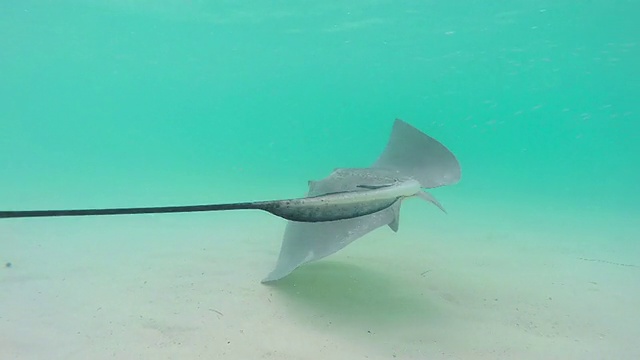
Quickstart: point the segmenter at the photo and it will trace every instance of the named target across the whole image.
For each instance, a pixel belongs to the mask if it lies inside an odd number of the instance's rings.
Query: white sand
[[[302,267],[279,285],[266,286],[259,283],[275,263],[284,222],[264,214],[248,213],[70,219],[8,220],[0,223],[0,260],[12,262],[12,268],[0,268],[0,359],[490,359],[640,359],[640,248],[631,218],[620,219],[613,215],[582,218],[568,211],[562,216],[520,216],[498,208],[446,216],[409,204],[398,235],[382,228],[324,261]],[[239,220],[253,222],[240,226]]]

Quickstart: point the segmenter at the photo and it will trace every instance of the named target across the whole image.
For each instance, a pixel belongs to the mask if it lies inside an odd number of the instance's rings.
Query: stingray
[[[379,158],[369,168],[337,168],[327,178],[317,181],[310,181],[307,197],[321,196],[326,194],[364,192],[386,187],[390,184],[417,182],[419,187],[413,195],[397,197],[388,207],[367,215],[324,222],[306,223],[289,221],[286,227],[280,252],[275,268],[263,281],[265,283],[281,279],[303,264],[318,260],[335,253],[357,239],[378,228],[387,225],[392,231],[397,232],[399,228],[400,207],[404,199],[414,196],[427,200],[446,212],[440,203],[432,196],[421,188],[428,189],[455,184],[460,180],[461,174],[460,166],[455,156],[441,143],[400,119],[396,119],[394,123],[389,141]]]
[[[459,181],[461,172],[457,159],[444,145],[400,119],[396,119],[387,146],[375,162],[368,168],[337,168],[327,177],[318,181],[309,181],[309,189],[306,197],[290,199],[219,204],[119,208],[78,209],[64,210],[32,210],[0,211],[0,218],[116,215],[241,210],[259,210],[266,211],[289,221],[286,227],[279,256],[274,269],[262,282],[271,282],[285,277],[301,265],[324,258],[340,250],[355,240],[380,227],[387,225],[396,233],[399,227],[400,206],[405,198],[417,197],[432,203],[444,211],[442,205],[432,196],[423,190],[453,184]]]

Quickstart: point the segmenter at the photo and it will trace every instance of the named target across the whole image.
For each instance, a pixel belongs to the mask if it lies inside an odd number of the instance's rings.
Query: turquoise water
[[[426,258],[416,257],[415,263],[438,262],[445,273],[460,265],[447,267],[447,258],[468,262],[463,249],[475,249],[487,256],[485,266],[498,274],[503,260],[538,245],[550,254],[569,254],[555,264],[578,270],[611,271],[597,283],[632,284],[613,288],[616,308],[638,300],[640,169],[639,85],[638,3],[631,1],[549,2],[516,1],[484,2],[458,1],[246,2],[181,0],[143,1],[5,1],[0,7],[0,204],[3,209],[139,206],[257,200],[300,196],[306,192],[307,180],[325,177],[334,167],[366,166],[376,159],[387,139],[394,118],[401,118],[443,142],[460,160],[464,177],[458,185],[433,191],[449,211],[447,218],[418,204],[407,204],[400,233],[375,232],[368,248],[363,238],[348,255],[335,255],[337,274],[360,274],[370,263],[383,262],[364,278],[394,274],[394,259],[424,251]],[[171,253],[173,240],[215,248],[220,232],[239,238],[213,251],[224,258],[240,256],[236,270],[247,277],[246,288],[253,290],[275,260],[284,222],[263,214],[236,213],[167,217],[159,224],[150,219],[18,221],[0,223],[0,260],[14,265],[3,274],[6,286],[18,286],[13,274],[24,270],[35,277],[50,270],[28,266],[30,254],[42,243],[65,254],[63,262],[75,270],[73,250],[94,254],[103,274],[112,271],[109,261],[154,248]],[[283,304],[296,303],[301,313],[289,321],[265,315],[259,322],[304,323],[308,312],[341,319],[346,313],[331,311],[346,306],[336,282],[317,280],[320,291],[304,284],[303,294],[285,286]],[[391,307],[415,309],[385,296],[376,301],[377,280],[363,281],[355,300],[374,298],[367,311],[347,321],[354,333],[370,314]],[[440,352],[467,358],[491,358],[488,351],[472,355],[452,339],[424,349],[412,342],[405,358]],[[532,356],[577,358],[555,347],[514,341],[510,358]],[[619,337],[591,350],[597,354],[612,354],[603,348],[629,349],[616,358],[635,358],[640,352],[636,344]],[[345,352],[383,357],[391,354],[356,336],[357,348],[340,345]],[[17,343],[29,344],[31,335],[27,332],[0,342],[16,358],[38,358],[21,352]],[[214,261],[192,262],[178,251],[175,259],[185,273],[205,271]],[[104,347],[80,342],[85,352],[60,353],[61,359],[87,354],[107,357]],[[22,312],[20,296],[29,297],[29,290],[11,288],[11,311]],[[123,245],[105,250],[107,261],[91,246],[98,239]],[[461,289],[474,278],[471,271],[462,283],[445,277],[438,286]],[[429,230],[434,238],[428,242],[397,244]],[[532,272],[558,270],[541,259],[527,268]],[[313,358],[322,344],[314,342],[296,358]],[[456,332],[445,314],[438,313],[438,327]],[[6,335],[21,322],[5,320],[1,334]],[[258,335],[245,342],[271,351]],[[235,284],[226,275],[208,278],[211,282]],[[310,326],[334,346],[331,332]],[[199,348],[199,355],[214,357],[218,350]],[[165,359],[176,354],[173,348],[155,355]],[[463,308],[469,308],[454,290],[448,290]],[[432,306],[412,297],[416,309]],[[498,286],[507,296],[518,293],[504,285]],[[515,238],[520,250],[504,250]],[[248,307],[256,306],[251,295],[251,290],[245,300]],[[251,327],[252,317],[235,319]],[[638,327],[629,327],[625,334],[638,335]],[[471,285],[482,289],[485,275]],[[146,264],[148,271],[169,265]],[[613,321],[602,328],[623,329]],[[36,328],[41,323],[38,317],[27,322]],[[289,345],[277,343],[281,355]]]

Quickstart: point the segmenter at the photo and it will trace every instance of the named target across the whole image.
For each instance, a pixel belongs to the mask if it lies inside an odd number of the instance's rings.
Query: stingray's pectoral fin
[[[397,119],[394,124],[392,132],[386,148],[372,167],[393,170],[404,176],[413,178],[421,183],[422,187],[431,188],[453,184],[459,181],[461,176],[460,166],[455,156],[442,144],[404,121]]]
[[[415,195],[417,196],[424,200],[429,202],[435,205],[444,212],[447,213],[447,212],[437,199],[427,192],[425,191],[420,191]]]
[[[327,222],[306,223],[300,222],[289,222],[286,228],[283,241],[278,260],[274,269],[262,282],[267,283],[283,278],[301,265],[324,258],[340,250],[352,242],[377,228],[388,224],[393,229],[397,229],[398,219],[401,201],[396,201],[393,205],[383,210],[367,215],[354,218]]]

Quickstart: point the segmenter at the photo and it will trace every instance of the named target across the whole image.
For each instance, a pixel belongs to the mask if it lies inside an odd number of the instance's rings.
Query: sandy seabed
[[[399,233],[381,228],[325,260],[302,267],[280,282],[269,285],[259,283],[275,263],[285,222],[265,214],[243,213],[64,219],[16,219],[0,221],[0,298],[0,359],[486,359],[639,359],[640,349],[640,247],[633,219],[599,215],[589,219],[570,213],[549,220],[544,215],[515,218],[507,211],[487,209],[481,213],[444,216],[412,206],[403,213],[418,212],[403,219]]]

